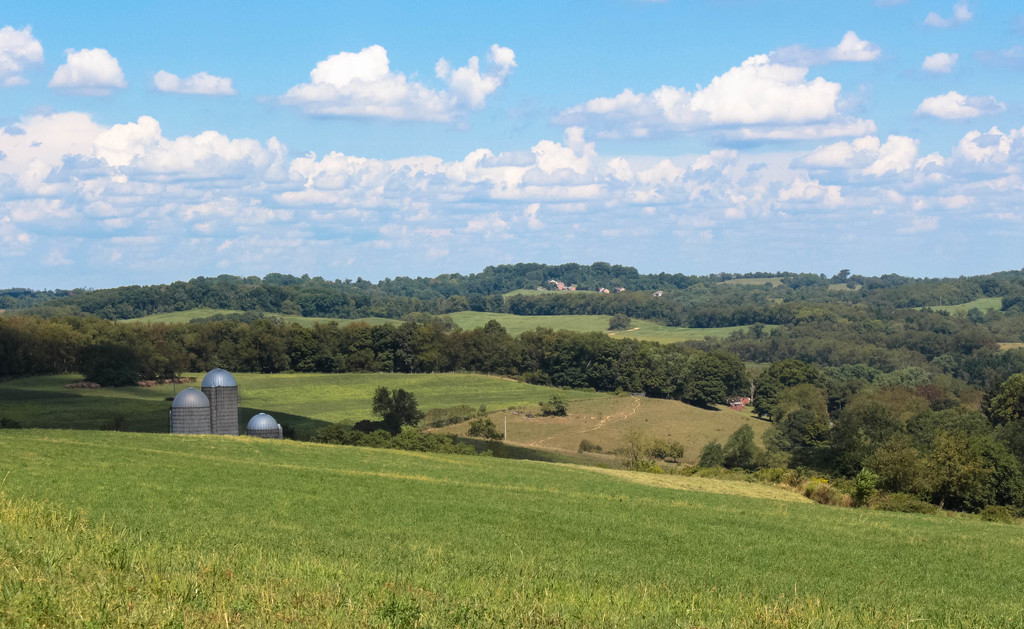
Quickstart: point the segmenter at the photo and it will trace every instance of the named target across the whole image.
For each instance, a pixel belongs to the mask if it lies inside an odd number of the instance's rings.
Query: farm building
[[[271,415],[264,413],[258,413],[251,418],[247,424],[246,429],[246,435],[254,437],[272,439],[283,439],[283,430],[281,426]]]
[[[170,432],[178,434],[217,434],[238,435],[238,389],[236,381],[230,373],[222,369],[213,369],[203,379],[200,390],[190,387],[178,393],[172,402],[170,413]]]
[[[238,435],[238,404],[239,400],[237,383],[232,375],[224,369],[217,368],[207,373],[201,383],[202,391],[210,401],[211,413],[211,434]]]

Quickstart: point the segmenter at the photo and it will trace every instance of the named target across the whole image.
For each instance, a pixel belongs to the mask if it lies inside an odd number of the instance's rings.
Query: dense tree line
[[[727,397],[748,390],[745,368],[736,356],[722,351],[705,352],[683,345],[666,345],[629,339],[614,339],[603,333],[583,333],[539,329],[513,337],[495,320],[476,330],[461,330],[444,319],[373,326],[359,323],[343,326],[332,323],[304,327],[265,317],[251,322],[228,320],[183,324],[134,324],[116,323],[93,317],[58,317],[10,316],[0,318],[0,377],[80,371],[102,373],[112,364],[130,365],[138,379],[169,377],[184,371],[204,371],[217,367],[240,372],[394,372],[417,373],[465,371],[516,376],[537,384],[608,391],[622,390],[706,405],[724,403]]]

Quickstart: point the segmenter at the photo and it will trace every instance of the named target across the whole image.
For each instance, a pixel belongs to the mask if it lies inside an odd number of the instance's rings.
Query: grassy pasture
[[[218,315],[243,314],[243,311],[235,310],[203,308],[189,310],[148,315],[144,317],[122,320],[126,322],[159,323],[187,323],[194,319],[212,317]],[[328,323],[333,322],[343,326],[355,322],[363,322],[373,325],[385,323],[401,323],[401,321],[392,319],[373,317],[350,319],[343,319],[316,317],[305,317],[298,315],[286,315],[275,313],[266,313],[267,318],[277,318],[289,323],[297,323],[306,327],[311,327],[317,323]]]
[[[795,502],[787,491],[766,499],[738,495],[747,490],[720,480],[717,493],[691,491],[685,481],[556,465],[478,457],[447,456],[235,438],[60,431],[0,431],[0,459],[5,475],[0,501],[0,626],[109,626],[584,627],[1010,627],[1024,623],[1018,585],[1024,581],[1020,528],[960,518],[882,513]]]
[[[753,418],[749,408],[741,412],[722,407],[714,410],[704,409],[671,400],[627,396],[611,396],[577,400],[569,405],[569,414],[564,417],[543,417],[536,413],[536,408],[516,409],[508,413],[508,443],[526,447],[576,452],[582,439],[587,439],[607,452],[619,446],[628,430],[638,426],[654,437],[681,442],[685,447],[684,463],[696,463],[704,445],[714,439],[724,444],[729,435],[744,424],[750,424],[758,438],[769,427],[770,423]],[[469,427],[467,422],[446,427],[440,430],[465,437]],[[504,429],[505,412],[493,412],[488,415],[500,432]],[[605,463],[614,464],[610,455],[604,455]],[[527,412],[536,416],[527,417]]]
[[[257,412],[268,412],[281,422],[294,426],[299,439],[307,438],[327,422],[349,424],[372,417],[370,401],[376,386],[404,388],[414,393],[422,410],[466,404],[475,408],[483,404],[493,408],[534,405],[549,398],[556,389],[526,384],[502,378],[471,374],[255,374],[236,373],[240,394],[240,428]],[[161,385],[149,388],[127,387],[92,389],[69,389],[64,386],[80,379],[74,375],[21,378],[0,383],[0,415],[17,421],[25,427],[95,429],[109,425],[115,416],[123,417],[125,430],[144,432],[167,432],[170,403],[165,400],[187,385]],[[558,391],[570,401],[608,395],[581,391]],[[190,374],[198,380],[191,385],[198,388],[202,374]]]
[[[782,278],[776,277],[771,278],[739,278],[727,280],[721,283],[728,285],[755,286],[763,286],[770,283],[773,289],[774,288],[783,284]]]
[[[1002,307],[1002,297],[992,297],[990,298],[981,298],[963,304],[953,305],[933,305],[928,307],[932,310],[939,312],[946,312],[953,315],[964,315],[971,309],[976,308],[983,312],[989,310],[1000,310]]]
[[[463,329],[474,329],[482,327],[492,319],[502,324],[510,334],[515,335],[541,327],[562,330],[585,332],[607,332],[610,317],[602,315],[525,316],[501,313],[463,311],[447,315]],[[702,340],[706,337],[723,338],[737,330],[746,330],[749,326],[740,326],[716,328],[685,328],[665,326],[651,321],[634,318],[631,330],[612,333],[617,338],[632,338],[668,343],[695,340]],[[238,314],[242,311],[203,308],[177,312],[156,314],[124,321],[129,322],[167,323],[186,323],[196,318],[206,318],[221,314]],[[355,322],[363,322],[373,325],[386,323],[401,324],[399,320],[372,317],[357,319],[339,319],[272,314],[266,316],[309,327],[317,323],[336,323],[343,326]],[[776,326],[766,325],[766,330]]]

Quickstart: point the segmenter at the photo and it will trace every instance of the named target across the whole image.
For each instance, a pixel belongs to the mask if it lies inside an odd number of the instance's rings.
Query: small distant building
[[[283,439],[283,430],[280,424],[270,415],[266,413],[258,413],[251,418],[247,424],[246,429],[246,436],[269,439]]]
[[[613,290],[617,293],[626,291],[626,288],[622,287],[617,287]]]
[[[653,294],[654,297],[662,297],[664,293],[660,290],[656,291]]]
[[[575,291],[577,290],[577,286],[576,285],[572,285],[568,287],[567,290],[571,291]]]
[[[750,397],[744,397],[740,398],[730,398],[728,401],[731,409],[736,410],[743,410],[746,405],[750,404]]]
[[[607,293],[605,294],[612,292],[608,289],[603,287],[600,287],[598,290],[599,293]]]

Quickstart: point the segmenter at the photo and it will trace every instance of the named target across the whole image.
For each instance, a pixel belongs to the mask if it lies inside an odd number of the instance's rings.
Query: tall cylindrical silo
[[[172,403],[170,413],[170,432],[180,434],[211,434],[211,407],[207,396],[194,388],[190,387],[183,390],[176,395]]]
[[[202,392],[209,398],[211,410],[213,434],[230,435],[238,435],[238,409],[239,399],[237,383],[232,375],[223,369],[217,368],[207,373],[201,383]]]
[[[282,439],[282,428],[273,417],[265,413],[259,413],[251,418],[248,423],[246,429],[247,436],[271,439]]]

